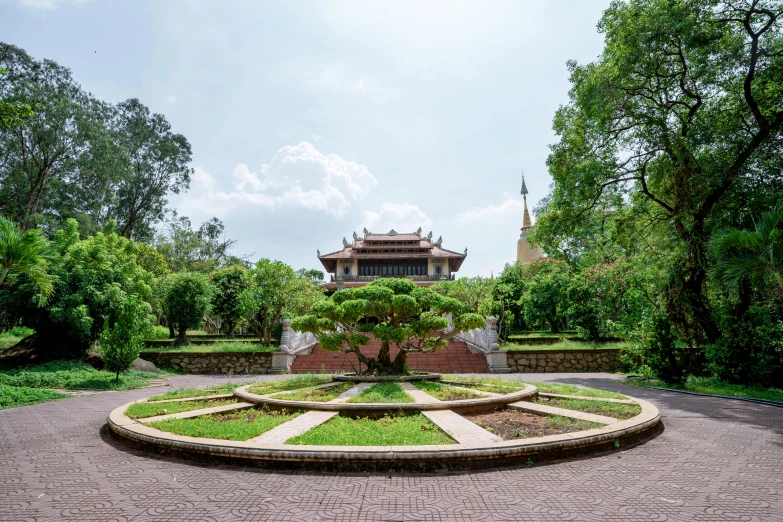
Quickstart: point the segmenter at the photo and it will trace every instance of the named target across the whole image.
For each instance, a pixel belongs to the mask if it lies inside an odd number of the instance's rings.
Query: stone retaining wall
[[[142,352],[139,357],[152,362],[157,366],[162,366],[189,373],[200,374],[251,374],[268,373],[272,365],[272,352],[253,353],[249,352],[194,353],[172,352]]]
[[[550,372],[615,372],[621,370],[623,366],[620,360],[620,350],[614,349],[600,349],[598,350],[571,350],[563,351],[543,350],[507,351],[507,362],[512,372],[521,373]]]

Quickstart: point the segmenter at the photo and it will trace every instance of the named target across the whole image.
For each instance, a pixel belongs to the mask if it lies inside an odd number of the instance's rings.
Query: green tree
[[[211,281],[215,291],[213,295],[211,304],[213,312],[219,315],[226,337],[230,338],[234,337],[234,330],[238,321],[242,318],[243,311],[242,302],[242,295],[248,284],[248,271],[240,266],[232,265],[215,271],[211,275]]]
[[[176,272],[183,271],[209,272],[223,265],[227,258],[229,249],[236,241],[225,238],[225,227],[219,219],[213,218],[203,223],[198,229],[194,230],[189,218],[175,215],[168,223],[163,235],[156,239],[156,248],[168,262],[171,270]]]
[[[193,169],[188,165],[191,160],[191,147],[184,135],[172,133],[170,124],[162,114],[153,114],[137,99],[130,99],[117,105],[116,125],[120,141],[127,155],[127,166],[116,186],[117,201],[111,215],[120,225],[120,233],[126,237],[149,239],[152,235],[151,227],[163,219],[167,202],[166,196],[171,193],[176,194],[188,188]]]
[[[495,280],[478,276],[470,278],[465,277],[448,281],[442,281],[433,285],[433,290],[443,295],[457,299],[475,313],[480,313],[486,315],[491,315],[494,311],[494,303],[493,299],[495,288]]]
[[[740,295],[745,284],[750,284],[761,292],[766,292],[772,287],[779,292],[783,291],[783,229],[783,201],[780,201],[773,209],[763,215],[753,231],[730,229],[721,231],[715,234],[710,245],[713,262],[712,275],[715,281],[735,295]]]
[[[526,322],[530,325],[548,325],[551,332],[557,333],[561,330],[563,321],[569,307],[568,292],[572,276],[572,272],[568,264],[563,261],[549,258],[542,258],[534,261],[528,266],[528,280],[525,293],[522,299]]]
[[[104,362],[108,370],[115,372],[116,376],[115,382],[118,382],[120,373],[130,368],[134,360],[138,357],[143,345],[145,333],[151,328],[150,315],[150,305],[130,298],[123,302],[116,321],[111,326],[107,317],[104,326],[100,339]]]
[[[182,272],[174,275],[167,289],[165,297],[165,309],[168,321],[178,330],[178,336],[174,343],[175,347],[190,344],[186,334],[189,328],[198,328],[202,324],[204,317],[208,312],[213,290],[207,279],[203,274],[191,272]]]
[[[447,346],[449,339],[460,332],[485,326],[486,322],[484,317],[471,311],[459,300],[439,294],[429,288],[418,287],[409,279],[383,278],[372,282],[364,287],[339,290],[327,299],[313,304],[311,314],[295,318],[291,324],[293,330],[310,332],[316,335],[323,349],[331,351],[342,351],[355,354],[359,361],[366,366],[365,374],[407,374],[407,354],[411,352],[426,352]],[[360,349],[370,343],[368,333],[381,341],[381,350],[377,358],[367,358]],[[442,314],[452,314],[455,329],[447,331],[448,321]],[[393,343],[399,350],[397,356],[391,361],[389,348]]]
[[[31,116],[33,112],[29,104],[25,104],[18,102],[9,102],[0,98],[0,128],[11,128],[22,124],[25,118]],[[0,84],[4,81],[3,76],[7,74],[7,69],[0,66]],[[4,90],[1,86],[0,90]]]
[[[606,10],[598,27],[605,36],[605,50],[596,62],[585,65],[569,64],[572,87],[569,103],[558,110],[553,125],[559,139],[547,162],[554,181],[552,200],[566,219],[575,219],[604,199],[607,193],[623,194],[633,204],[633,218],[640,224],[657,227],[670,241],[670,249],[675,252],[665,295],[669,316],[686,336],[702,342],[716,339],[720,334],[711,312],[704,288],[708,268],[707,247],[712,225],[722,214],[721,208],[744,183],[763,184],[763,180],[781,177],[779,146],[783,113],[779,98],[783,60],[779,0],[755,0],[744,2],[705,0],[670,1],[666,0],[617,0]]]
[[[19,273],[27,276],[38,289],[38,305],[43,306],[51,297],[54,291],[53,281],[47,270],[58,258],[56,250],[50,242],[43,237],[40,230],[34,229],[23,231],[12,221],[0,216],[0,285],[6,283],[9,274]]]
[[[251,328],[259,337],[262,343],[268,346],[272,344],[272,331],[281,319],[305,313],[313,303],[323,298],[323,290],[310,281],[299,276],[291,267],[280,261],[260,259],[249,272],[248,285],[242,296],[242,306]]]

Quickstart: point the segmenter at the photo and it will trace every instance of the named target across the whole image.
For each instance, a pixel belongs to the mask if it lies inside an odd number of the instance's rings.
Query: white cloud
[[[479,206],[471,208],[457,215],[456,220],[461,223],[468,223],[474,221],[490,218],[497,218],[503,216],[517,216],[521,222],[523,211],[523,202],[519,199],[507,199],[501,203],[485,206]]]
[[[280,149],[268,164],[263,164],[258,172],[253,172],[247,164],[238,164],[233,171],[230,190],[223,189],[213,175],[199,168],[194,172],[192,190],[184,200],[182,206],[191,207],[195,214],[206,212],[215,215],[224,215],[237,207],[250,205],[271,211],[302,208],[341,218],[350,211],[353,205],[361,200],[377,185],[377,181],[365,166],[346,160],[335,154],[323,154],[306,141],[294,146],[286,146]]]
[[[407,204],[402,204],[384,203],[379,212],[365,211],[363,221],[358,228],[361,229],[365,227],[369,230],[373,232],[385,233],[392,229],[398,232],[410,232],[415,230],[420,227],[427,229],[432,226],[432,221],[418,206]]]
[[[59,7],[64,3],[64,0],[19,0],[19,4],[27,8],[35,9],[44,11],[57,9]],[[69,0],[69,3],[78,4],[88,3],[94,0]]]

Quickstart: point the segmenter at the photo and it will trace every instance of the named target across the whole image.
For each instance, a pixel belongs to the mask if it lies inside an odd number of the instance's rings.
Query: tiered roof
[[[353,241],[349,242],[343,237],[344,249],[324,255],[317,254],[327,272],[333,272],[339,259],[405,259],[428,258],[444,258],[448,260],[451,271],[458,271],[467,254],[467,247],[463,254],[446,249],[441,246],[442,240],[440,236],[437,241],[432,241],[432,232],[422,238],[421,228],[412,233],[398,233],[393,229],[385,234],[369,232],[365,227],[363,237],[353,233]]]

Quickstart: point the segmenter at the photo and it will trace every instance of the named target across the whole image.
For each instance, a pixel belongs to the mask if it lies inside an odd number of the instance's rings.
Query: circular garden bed
[[[520,464],[530,465],[541,461],[612,450],[642,441],[660,430],[660,414],[649,402],[609,392],[552,383],[535,386],[520,381],[495,378],[471,379],[457,377],[429,380],[355,382],[319,375],[308,375],[210,390],[180,390],[121,406],[109,414],[109,427],[123,441],[160,453],[207,461],[226,461],[272,468],[381,471],[399,470],[414,471],[479,468]]]

